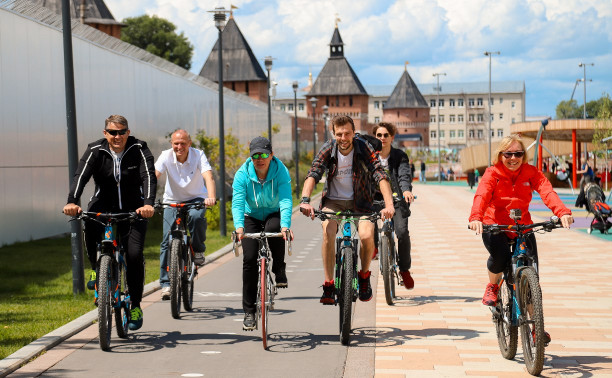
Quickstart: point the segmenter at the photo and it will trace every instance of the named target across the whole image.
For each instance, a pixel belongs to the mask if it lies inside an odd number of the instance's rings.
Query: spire
[[[330,58],[342,58],[344,57],[343,46],[344,45],[337,26],[337,22],[336,20],[336,25],[330,44]]]

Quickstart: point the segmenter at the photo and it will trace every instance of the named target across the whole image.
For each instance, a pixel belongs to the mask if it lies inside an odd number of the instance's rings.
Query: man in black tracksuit
[[[66,215],[75,216],[82,211],[77,204],[89,179],[93,176],[96,190],[88,206],[88,211],[113,213],[134,211],[144,218],[150,218],[154,213],[154,205],[156,190],[156,179],[153,156],[145,143],[131,136],[127,120],[121,115],[113,115],[105,120],[104,138],[89,144],[79,163],[72,182],[66,205],[63,210]],[[125,222],[118,224],[117,230],[126,252],[127,280],[132,305],[129,329],[136,330],[142,326],[143,318],[140,302],[142,298],[144,275],[144,263],[143,250],[147,224],[145,220],[131,223]],[[102,225],[90,221],[85,223],[85,240],[88,256],[92,269],[87,287],[91,290],[95,289],[96,272],[97,245],[101,242],[104,229]]]

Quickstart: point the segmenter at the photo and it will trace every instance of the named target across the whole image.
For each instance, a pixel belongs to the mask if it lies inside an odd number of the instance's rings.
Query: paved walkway
[[[385,303],[382,279],[378,283],[378,295],[376,299],[376,328],[378,335],[375,356],[376,377],[405,377],[475,376],[506,377],[529,376],[524,366],[520,342],[517,357],[511,361],[501,358],[490,311],[480,303],[487,282],[486,265],[487,254],[480,237],[467,229],[467,220],[474,193],[467,188],[416,184],[414,191],[418,198],[414,204],[409,226],[412,238],[413,275],[416,283],[415,290],[399,289],[398,294],[401,298],[392,308]],[[537,236],[540,256],[546,329],[554,339],[546,350],[546,360],[542,376],[561,377],[612,376],[612,259],[612,242],[582,231],[565,229]],[[539,210],[536,214],[547,217],[552,214]],[[539,198],[534,201],[534,208],[541,208]],[[587,213],[578,211],[576,215],[582,219]]]

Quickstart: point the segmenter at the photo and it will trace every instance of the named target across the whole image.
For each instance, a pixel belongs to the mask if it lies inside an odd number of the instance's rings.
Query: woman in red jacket
[[[569,228],[573,221],[571,211],[564,205],[548,180],[536,167],[528,164],[524,145],[518,134],[513,134],[502,139],[497,149],[494,161],[494,166],[488,168],[482,178],[476,192],[469,220],[469,228],[478,234],[482,233],[483,224],[515,224],[509,215],[510,209],[521,209],[522,218],[519,224],[533,224],[528,208],[534,190],[538,192],[544,203],[561,220],[563,227]],[[488,306],[494,306],[497,300],[498,284],[503,271],[511,257],[509,239],[516,237],[509,233],[502,233],[495,235],[487,233],[482,235],[483,242],[490,254],[487,264],[489,279],[482,302]],[[537,247],[535,237],[532,233],[527,239],[533,259],[537,264]]]

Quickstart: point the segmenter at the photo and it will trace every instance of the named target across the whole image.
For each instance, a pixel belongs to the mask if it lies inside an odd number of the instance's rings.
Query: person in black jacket
[[[97,212],[130,212],[134,211],[144,218],[150,218],[154,213],[153,205],[155,200],[157,182],[154,167],[154,159],[146,143],[131,136],[127,120],[121,115],[112,115],[105,120],[104,138],[89,144],[79,163],[70,188],[67,203],[63,209],[64,215],[75,216],[83,211],[78,203],[85,186],[93,175],[95,190],[88,206],[88,211]],[[142,326],[143,316],[140,304],[142,297],[144,277],[144,263],[143,250],[147,225],[147,221],[139,221],[131,224],[126,222],[118,224],[118,231],[126,253],[127,273],[127,283],[129,288],[132,308],[129,326],[130,330],[137,330]],[[97,246],[101,241],[104,229],[102,225],[90,221],[85,223],[85,242],[88,256],[92,269],[87,287],[91,290],[95,289],[96,273]]]
[[[414,282],[409,270],[411,267],[411,244],[408,226],[408,218],[410,214],[409,204],[414,201],[414,196],[412,193],[412,173],[407,155],[402,151],[392,147],[392,143],[397,130],[394,124],[382,122],[373,127],[372,132],[374,136],[382,142],[382,148],[379,154],[381,164],[387,172],[390,178],[393,193],[402,193],[403,201],[399,203],[399,209],[395,213],[393,220],[395,232],[398,239],[398,252],[400,273],[405,287],[411,290],[414,286]]]

